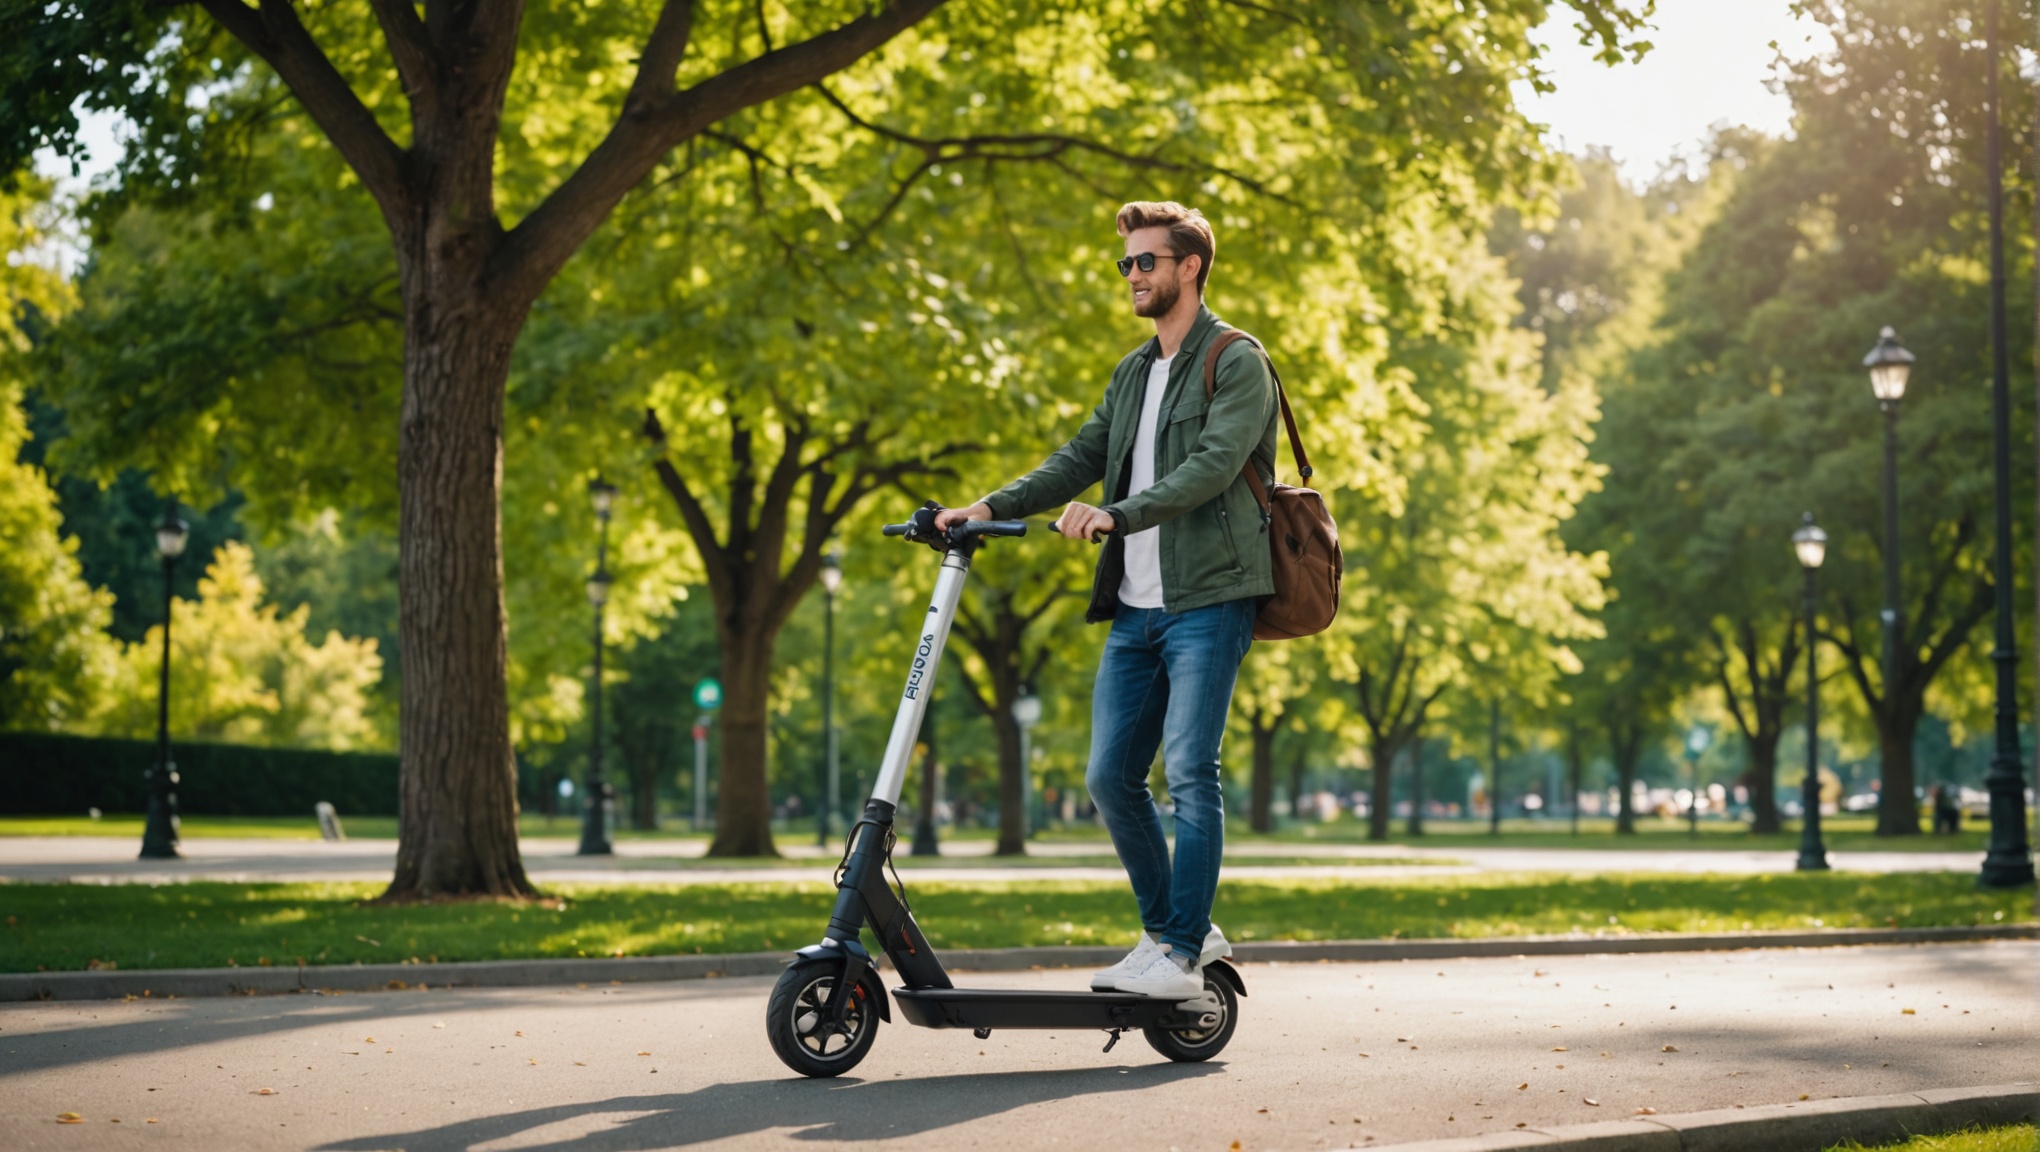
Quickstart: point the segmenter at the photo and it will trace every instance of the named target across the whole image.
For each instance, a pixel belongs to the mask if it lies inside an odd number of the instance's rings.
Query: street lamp
[[[1020,730],[1020,773],[1022,792],[1020,819],[1023,838],[1031,838],[1033,833],[1032,807],[1033,797],[1031,758],[1031,729],[1040,721],[1043,711],[1042,700],[1029,689],[1023,687],[1022,694],[1012,702],[1011,713]]]
[[[172,496],[155,531],[157,550],[162,563],[165,610],[160,668],[157,755],[148,775],[149,797],[140,858],[177,858],[178,822],[175,789],[179,777],[170,756],[168,714],[174,565],[187,546],[189,525],[178,515],[178,501]]]
[[[1806,767],[1802,799],[1804,815],[1796,870],[1822,871],[1830,869],[1821,831],[1820,790],[1818,759],[1818,694],[1816,620],[1818,596],[1815,574],[1824,561],[1827,534],[1815,524],[1812,513],[1806,512],[1801,526],[1792,536],[1795,553],[1804,573],[1804,607],[1807,642]]]
[[[2009,371],[2006,326],[2006,277],[2003,250],[2003,187],[1999,136],[2000,4],[1994,1],[1990,7],[1986,67],[1988,82],[1987,161],[1991,280],[1990,284],[1995,537],[1993,576],[1995,599],[1995,749],[1984,780],[1990,799],[1990,839],[1978,882],[1981,887],[1994,889],[2033,886],[2035,873],[2026,827],[2024,767],[2018,731],[2017,668],[2013,602]]]
[[[1697,803],[1700,795],[1697,774],[1698,764],[1711,740],[1711,735],[1707,729],[1696,724],[1689,732],[1685,744],[1689,770],[1689,782],[1690,788],[1688,810],[1690,836],[1697,838],[1698,832],[1697,820],[1698,814]]]
[[[588,794],[584,807],[583,830],[577,855],[610,855],[614,851],[607,830],[607,809],[614,795],[603,771],[602,681],[603,675],[603,614],[613,579],[606,568],[607,533],[617,489],[598,477],[589,484],[590,498],[599,523],[598,561],[596,571],[585,582],[588,598],[593,608],[593,674],[591,690],[591,740],[589,768],[585,783]]]
[[[820,802],[817,806],[817,844],[826,847],[830,840],[830,824],[838,803],[839,777],[836,734],[833,722],[833,621],[837,594],[843,582],[840,549],[831,549],[822,556],[820,577],[825,593],[825,628],[822,688],[822,722],[824,733],[823,776]]]
[[[1884,515],[1884,585],[1882,675],[1887,698],[1897,691],[1903,647],[1897,472],[1897,416],[1915,356],[1901,344],[1894,327],[1882,327],[1877,343],[1861,361],[1869,373],[1873,393],[1884,416],[1883,493]],[[1881,802],[1897,804],[1909,810],[1913,797],[1886,790]]]

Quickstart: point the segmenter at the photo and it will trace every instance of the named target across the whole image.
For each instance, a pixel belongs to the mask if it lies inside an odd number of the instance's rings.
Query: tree
[[[76,106],[122,110],[139,126],[123,167],[138,191],[191,192],[245,125],[258,124],[279,99],[204,103],[253,57],[275,73],[376,204],[395,251],[404,324],[403,408],[397,439],[402,599],[404,822],[390,900],[469,894],[531,894],[516,852],[499,507],[506,383],[517,338],[544,290],[623,199],[681,145],[706,138],[728,119],[850,67],[929,15],[942,0],[900,0],[859,15],[807,12],[817,32],[781,13],[669,0],[647,22],[639,11],[564,9],[525,21],[520,6],[375,0],[382,45],[370,46],[347,17],[314,10],[309,23],[285,0],[201,0],[210,22],[141,0],[17,7],[8,18],[0,77],[9,167],[38,145],[76,149]],[[1408,93],[1468,96],[1467,107],[1507,106],[1507,79],[1530,57],[1524,20],[1508,5],[1460,10],[1458,26],[1426,31],[1443,49],[1379,57],[1361,113],[1394,118]],[[1641,18],[1614,0],[1577,0],[1584,31],[1614,57]],[[1454,107],[1441,119],[1478,153],[1498,154],[1494,121]],[[1420,179],[1457,174],[1452,150],[1384,131],[1382,143],[1410,141]],[[1354,24],[1312,8],[1263,17],[1350,39]],[[1013,41],[1016,20],[997,9],[960,14],[955,29],[994,28]],[[581,46],[635,41],[636,51],[582,53]],[[1232,52],[1241,42],[1228,27],[1206,47]],[[591,131],[602,138],[577,164],[567,159]],[[532,110],[549,99],[567,114],[547,121]],[[1364,26],[1403,27],[1395,18]]]
[[[0,539],[7,542],[0,550],[0,730],[59,730],[78,726],[100,707],[100,696],[113,676],[116,647],[106,633],[113,597],[85,582],[77,558],[78,542],[62,532],[56,498],[44,470],[25,457],[30,439],[19,376],[28,341],[21,324],[56,317],[71,301],[59,275],[31,258],[42,237],[36,211],[38,188],[0,197],[0,249],[14,255],[0,269]]]

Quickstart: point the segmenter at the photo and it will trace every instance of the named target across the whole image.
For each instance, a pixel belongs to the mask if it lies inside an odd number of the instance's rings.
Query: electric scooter
[[[766,1026],[772,1049],[792,1070],[809,1077],[836,1077],[856,1067],[872,1048],[881,1021],[891,1022],[886,992],[860,934],[868,926],[901,982],[892,995],[905,1022],[926,1028],[968,1029],[981,1040],[995,1029],[1104,1030],[1110,1034],[1103,1050],[1109,1053],[1125,1031],[1139,1030],[1154,1049],[1175,1062],[1198,1062],[1217,1056],[1233,1035],[1244,985],[1236,969],[1222,959],[1204,966],[1204,991],[1184,1001],[1117,992],[956,988],[913,917],[895,867],[891,886],[885,877],[895,843],[895,811],[971,561],[986,539],[1026,535],[1024,521],[967,521],[938,532],[933,521],[940,508],[930,501],[905,524],[886,525],[882,533],[932,547],[944,556],[872,796],[848,835],[835,874],[838,895],[822,942],[800,950],[776,983],[768,1000]]]

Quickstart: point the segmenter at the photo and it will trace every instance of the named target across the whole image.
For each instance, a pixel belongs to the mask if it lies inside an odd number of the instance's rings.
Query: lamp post
[[[163,518],[156,527],[156,546],[162,563],[165,610],[159,680],[157,755],[148,775],[149,797],[140,858],[177,858],[178,824],[175,786],[179,779],[169,751],[168,705],[170,686],[170,655],[174,568],[188,541],[188,524],[178,516],[178,501],[173,497],[167,503]]]
[[[1031,838],[1033,834],[1032,808],[1033,794],[1031,771],[1031,730],[1041,719],[1043,708],[1040,698],[1029,689],[1023,687],[1022,694],[1015,699],[1011,707],[1012,716],[1020,728],[1020,776],[1022,792],[1020,819],[1023,838]]]
[[[1696,724],[1688,733],[1685,744],[1689,773],[1689,801],[1688,806],[1689,836],[1698,838],[1698,801],[1700,794],[1698,779],[1698,763],[1712,739],[1707,729]]]
[[[593,609],[593,675],[591,691],[591,740],[589,768],[585,783],[587,791],[581,840],[577,855],[608,855],[614,853],[607,827],[607,810],[614,794],[603,771],[603,734],[602,681],[603,659],[603,615],[612,580],[606,568],[607,533],[617,489],[598,477],[588,485],[590,498],[599,522],[598,562],[596,570],[586,583],[587,594]]]
[[[822,688],[822,722],[824,738],[824,750],[817,816],[817,844],[826,847],[830,839],[830,824],[838,802],[839,780],[836,733],[833,723],[833,625],[836,597],[843,580],[840,552],[832,548],[822,557],[820,575],[825,593],[825,628]]]
[[[1990,243],[1992,379],[1995,531],[1993,578],[1995,597],[1995,749],[1984,780],[1990,799],[1990,839],[1978,882],[1983,888],[2014,888],[2034,885],[2035,871],[2026,829],[2024,767],[2018,732],[2016,653],[2013,601],[2008,361],[2003,243],[2003,199],[1999,128],[1999,2],[1990,7],[1986,64],[1988,83],[1987,163]]]
[[[1814,523],[1813,514],[1806,512],[1801,526],[1792,536],[1795,553],[1804,573],[1804,609],[1807,640],[1806,771],[1803,786],[1804,817],[1796,870],[1823,871],[1829,869],[1825,847],[1822,839],[1818,758],[1818,694],[1816,620],[1818,598],[1816,575],[1824,560],[1827,535]]]
[[[1861,361],[1869,373],[1872,389],[1884,418],[1883,458],[1884,562],[1884,603],[1882,613],[1882,678],[1887,699],[1895,692],[1902,673],[1901,656],[1904,649],[1900,570],[1899,520],[1897,478],[1897,418],[1914,357],[1901,343],[1893,327],[1882,327],[1877,342]],[[1898,804],[1910,811],[1911,795],[1898,796],[1887,789],[1880,802]]]

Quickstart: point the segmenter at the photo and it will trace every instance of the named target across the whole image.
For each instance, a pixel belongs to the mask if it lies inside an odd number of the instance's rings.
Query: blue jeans
[[[1250,597],[1175,614],[1159,609],[1117,608],[1094,688],[1092,741],[1086,783],[1131,881],[1145,930],[1179,955],[1197,955],[1208,932],[1222,854],[1224,824],[1219,753],[1238,670],[1251,642],[1258,601]],[[1157,749],[1162,751],[1169,794],[1176,811],[1176,850],[1172,865],[1159,814],[1147,782]]]

